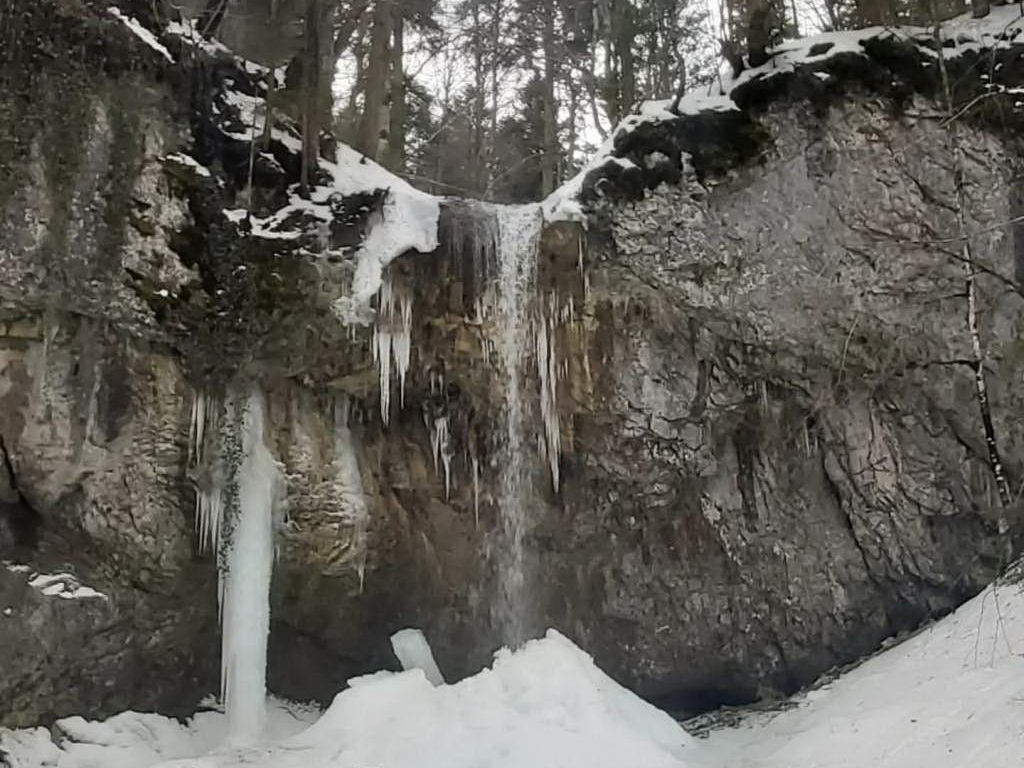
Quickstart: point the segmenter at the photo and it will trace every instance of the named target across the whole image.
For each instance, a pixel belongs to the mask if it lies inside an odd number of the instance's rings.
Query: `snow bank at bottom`
[[[736,727],[714,730],[706,740],[694,741],[673,720],[614,683],[594,666],[592,659],[554,631],[517,652],[499,654],[492,668],[454,685],[431,685],[422,671],[384,672],[354,680],[321,717],[274,703],[265,744],[241,751],[222,748],[226,727],[221,713],[200,713],[186,725],[155,715],[125,713],[99,724],[72,717],[58,724],[68,739],[54,745],[47,730],[0,731],[0,750],[12,768],[413,768],[970,768],[1020,768],[1024,763],[1024,593],[1018,585],[992,587],[948,617],[822,687],[797,698],[789,711],[752,716]]]
[[[87,721],[80,717],[71,717],[57,721],[55,730],[64,735],[56,744],[49,730],[42,728],[15,730],[0,729],[0,764],[14,768],[147,768],[168,760],[203,755],[221,745],[227,737],[227,720],[222,712],[211,710],[197,713],[186,723],[152,713],[124,712],[102,722]],[[270,739],[279,740],[288,738],[313,723],[320,712],[308,706],[270,699],[268,705],[266,732]]]
[[[148,768],[157,764],[163,768],[399,768],[689,768],[697,767],[695,742],[674,720],[614,683],[595,666],[591,658],[558,633],[550,630],[545,638],[528,643],[521,651],[498,653],[493,667],[453,685],[432,686],[420,669],[399,673],[383,672],[353,680],[314,725],[292,737],[244,750],[219,749],[206,722],[183,727],[158,716],[127,713],[102,724],[88,724],[92,729],[73,738],[95,742],[54,745],[37,731],[0,735],[0,747],[13,755],[12,768]],[[107,746],[124,743],[142,741],[134,762],[101,759]],[[23,744],[30,732],[41,742],[19,752],[18,734]],[[128,729],[116,722],[123,717]]]
[[[795,708],[776,715],[758,715],[737,727],[712,731],[704,747],[710,765],[750,768],[1019,768],[1024,765],[1024,593],[1020,584],[992,586],[952,614],[875,657],[826,686],[797,698]]]

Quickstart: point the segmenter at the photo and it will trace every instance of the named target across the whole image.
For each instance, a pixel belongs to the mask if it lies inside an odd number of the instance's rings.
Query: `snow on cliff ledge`
[[[356,252],[356,266],[350,293],[339,303],[338,314],[347,322],[363,319],[370,300],[381,287],[384,268],[397,257],[409,251],[428,253],[438,248],[439,199],[414,187],[404,180],[348,146],[338,143],[335,162],[318,157],[319,169],[329,180],[312,188],[307,199],[298,195],[298,184],[290,186],[288,203],[275,210],[258,212],[237,208],[224,209],[225,217],[236,224],[246,224],[239,230],[241,235],[267,240],[297,241],[317,230],[326,230],[336,217],[335,206],[342,198],[384,192],[381,209],[372,215],[366,236]],[[225,86],[212,106],[218,128],[224,136],[235,141],[254,142],[262,136],[266,119],[267,102],[261,95],[252,95],[236,81],[226,78]],[[165,33],[208,57],[229,59],[240,69],[256,78],[256,94],[261,86],[258,80],[273,77],[280,83],[283,74],[237,56],[223,44],[199,35],[194,20],[170,22]],[[295,127],[286,117],[274,110],[271,139],[293,155],[302,154],[302,142]],[[261,159],[277,164],[270,152],[260,151]],[[209,175],[209,171],[189,156],[201,174]]]
[[[771,52],[773,57],[762,66],[746,70],[737,77],[723,77],[722,87],[714,90],[692,92],[684,96],[673,113],[670,100],[652,101],[642,104],[637,114],[626,117],[613,131],[582,170],[543,201],[545,220],[587,221],[579,201],[585,178],[592,172],[610,163],[633,168],[634,162],[615,155],[616,142],[643,124],[672,122],[703,113],[736,111],[740,109],[732,95],[742,86],[792,72],[805,66],[818,65],[842,54],[867,55],[864,45],[867,41],[891,39],[904,40],[915,44],[922,55],[937,58],[939,54],[934,49],[935,29],[921,27],[873,27],[864,29],[824,34],[785,42]],[[940,33],[945,59],[951,59],[969,52],[1006,48],[1024,41],[1024,5],[993,6],[987,18],[975,19],[969,13],[954,18],[941,25]]]

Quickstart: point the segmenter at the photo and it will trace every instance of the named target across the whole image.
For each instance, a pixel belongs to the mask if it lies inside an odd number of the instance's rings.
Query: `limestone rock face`
[[[407,626],[423,627],[449,680],[479,668],[504,638],[495,608],[503,541],[498,507],[507,381],[496,361],[495,264],[486,209],[450,201],[442,214],[440,250],[393,261],[388,284],[410,307],[411,362],[403,393],[393,375],[388,424],[382,423],[373,326],[345,326],[331,310],[355,267],[346,245],[358,244],[379,195],[341,201],[333,230],[290,246],[254,242],[222,210],[279,204],[296,171],[282,142],[271,143],[267,173],[244,190],[249,145],[211,130],[210,115],[182,106],[214,103],[226,78],[257,93],[238,64],[172,48],[174,67],[147,51],[99,6],[43,2],[21,40],[49,29],[68,47],[101,40],[105,68],[76,65],[74,56],[26,71],[24,58],[0,59],[2,122],[24,128],[0,158],[0,559],[42,573],[69,572],[107,597],[69,601],[31,586],[24,570],[0,570],[0,688],[0,723],[25,725],[71,714],[99,716],[127,707],[185,711],[217,686],[216,569],[194,535],[195,497],[210,479],[196,456],[194,406],[217,403],[229,387],[261,386],[267,398],[267,442],[285,469],[286,499],[273,592],[270,688],[287,697],[328,699],[350,675],[392,665],[388,634]],[[900,105],[857,86],[825,107],[784,92],[749,112],[740,154],[682,122],[677,130],[702,142],[697,167],[654,135],[629,149],[651,170],[673,165],[669,181],[650,189],[616,178],[593,188],[587,230],[563,223],[547,227],[537,255],[530,348],[524,351],[522,387],[531,458],[525,543],[529,633],[555,626],[589,651],[614,677],[666,705],[687,711],[793,689],[962,602],[993,578],[1020,548],[1021,509],[997,503],[977,401],[949,128],[925,95]],[[1024,476],[1019,223],[1021,158],[1014,140],[990,125],[959,124],[985,369],[1000,452],[1015,490]],[[561,449],[557,491],[548,461],[555,434]],[[186,152],[210,174],[170,158]],[[20,100],[29,86],[45,96]]]

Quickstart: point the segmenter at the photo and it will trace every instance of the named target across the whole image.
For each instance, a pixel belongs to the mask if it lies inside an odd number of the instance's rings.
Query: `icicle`
[[[560,441],[560,428],[557,410],[557,392],[558,370],[557,357],[554,345],[554,331],[553,322],[550,318],[554,313],[553,305],[547,319],[541,315],[537,324],[535,349],[537,370],[539,374],[541,411],[544,430],[544,452],[548,460],[553,487],[556,493],[559,488],[559,464],[561,448]]]
[[[223,507],[222,488],[223,483],[220,477],[219,456],[208,457],[204,444],[214,432],[218,423],[220,403],[201,391],[194,391],[192,398],[188,447],[188,464],[193,477],[196,495],[195,524],[199,554],[219,550]]]
[[[188,442],[188,464],[192,464],[200,458],[204,436],[206,405],[206,395],[200,391],[192,394],[189,435]]]
[[[411,356],[412,299],[408,291],[404,290],[400,292],[398,301],[400,320],[400,331],[393,336],[392,347],[396,365],[399,373],[400,391],[400,407],[404,407],[404,396],[406,375],[409,368]]]
[[[345,520],[354,526],[354,544],[358,557],[356,565],[361,591],[363,586],[367,549],[367,533],[369,521],[369,510],[359,466],[355,438],[349,425],[350,415],[350,400],[344,396],[335,403],[334,418],[334,454],[332,468],[334,479],[334,491]]]
[[[390,388],[390,377],[392,334],[389,320],[392,310],[392,285],[389,273],[382,282],[378,299],[378,315],[375,333],[375,340],[374,351],[379,370],[379,396],[382,421],[386,426],[389,422]]]
[[[405,382],[411,359],[412,299],[410,293],[400,285],[396,288],[390,273],[384,277],[378,295],[378,311],[375,331],[374,356],[379,368],[381,417],[385,425],[389,424],[391,370],[392,358],[398,373],[400,386],[400,406],[404,406]]]
[[[449,419],[447,415],[435,417],[431,430],[431,441],[435,472],[440,473],[442,466],[445,489],[445,499],[449,499],[450,491],[450,478],[451,460],[453,456],[450,436]]]
[[[479,507],[480,493],[479,470],[479,463],[478,458],[475,454],[471,457],[473,490],[474,516],[475,527],[479,529]]]

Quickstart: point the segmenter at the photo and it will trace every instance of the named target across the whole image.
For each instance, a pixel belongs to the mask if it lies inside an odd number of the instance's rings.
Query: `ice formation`
[[[431,442],[435,471],[440,473],[443,468],[443,476],[445,488],[445,498],[449,499],[451,484],[451,461],[454,455],[451,444],[451,438],[449,426],[449,416],[441,415],[434,418],[431,427]]]
[[[436,686],[446,683],[437,665],[430,647],[423,632],[418,629],[409,628],[398,631],[391,636],[391,645],[404,671],[418,669],[422,671],[430,683]]]
[[[354,528],[355,546],[359,558],[356,565],[361,587],[365,574],[366,540],[369,517],[369,513],[357,456],[355,438],[349,425],[350,413],[350,403],[347,397],[341,396],[335,404],[334,417],[334,454],[332,468],[334,476],[334,491],[340,503],[341,508]]]
[[[267,640],[270,620],[269,592],[274,559],[273,524],[274,503],[280,492],[280,468],[264,442],[264,402],[261,394],[254,390],[244,403],[238,403],[236,407],[243,410],[241,416],[240,455],[235,479],[236,495],[224,519],[227,537],[226,566],[222,573],[222,695],[228,720],[229,739],[238,743],[254,742],[260,738],[265,719]]]
[[[193,472],[196,500],[196,529],[199,552],[219,552],[223,503],[223,490],[218,457],[209,455],[206,442],[212,439],[218,427],[221,403],[202,391],[195,391],[192,395],[189,442],[189,464]]]
[[[390,410],[392,358],[399,378],[400,405],[404,405],[405,382],[411,358],[412,294],[404,285],[395,283],[389,273],[380,285],[378,296],[378,308],[373,347],[379,374],[379,396],[382,421],[386,426],[389,422]]]
[[[559,488],[559,465],[561,450],[561,437],[557,404],[557,384],[559,376],[554,333],[555,295],[551,294],[548,311],[540,313],[536,321],[536,339],[535,352],[540,388],[540,402],[543,427],[543,439],[544,453],[548,461],[550,475],[555,493]]]
[[[189,457],[196,487],[196,525],[199,550],[216,552],[219,578],[219,605],[222,628],[221,649],[221,695],[226,710],[231,740],[240,744],[258,739],[264,718],[266,652],[269,627],[269,592],[274,556],[274,509],[282,487],[280,468],[264,442],[264,398],[256,388],[246,396],[233,392],[222,401],[202,391],[193,393],[189,445]]]

